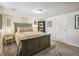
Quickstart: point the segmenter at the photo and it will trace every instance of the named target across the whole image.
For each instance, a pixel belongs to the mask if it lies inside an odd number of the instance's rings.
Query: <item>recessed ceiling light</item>
[[[36,14],[40,14],[45,12],[45,10],[40,8],[39,9],[35,9],[33,12]]]

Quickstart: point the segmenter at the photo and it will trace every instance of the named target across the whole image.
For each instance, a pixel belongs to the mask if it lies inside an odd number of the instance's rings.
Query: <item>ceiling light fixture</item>
[[[40,14],[46,12],[42,9],[35,9],[34,12],[36,14]]]

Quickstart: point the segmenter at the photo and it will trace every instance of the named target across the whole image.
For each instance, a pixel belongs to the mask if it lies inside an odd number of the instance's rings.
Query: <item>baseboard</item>
[[[66,41],[64,41],[56,40],[58,41],[71,45],[77,47],[79,47],[79,45]]]
[[[77,47],[79,47],[79,45],[69,42],[63,41],[64,43]]]

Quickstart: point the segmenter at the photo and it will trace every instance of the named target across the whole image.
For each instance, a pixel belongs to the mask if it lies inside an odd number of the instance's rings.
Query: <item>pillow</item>
[[[24,32],[33,31],[33,28],[31,27],[17,27],[17,31],[20,32]]]
[[[32,27],[28,27],[27,26],[26,31],[33,31],[33,28]]]
[[[17,31],[20,32],[25,32],[26,30],[26,28],[24,27],[16,27],[18,28]]]

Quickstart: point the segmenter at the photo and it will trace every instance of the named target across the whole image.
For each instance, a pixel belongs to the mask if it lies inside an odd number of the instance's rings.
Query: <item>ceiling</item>
[[[79,2],[0,2],[0,4],[8,8],[17,12],[21,14],[35,15],[44,16],[54,16],[63,14],[75,11],[79,11]],[[34,14],[33,11],[34,10],[38,8],[41,8],[45,10],[45,13],[39,14]]]

